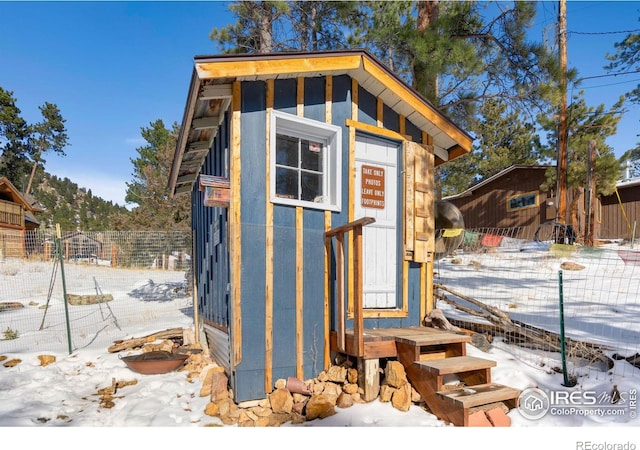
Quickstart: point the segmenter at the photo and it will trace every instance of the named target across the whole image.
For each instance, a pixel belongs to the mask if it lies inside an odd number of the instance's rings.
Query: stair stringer
[[[419,393],[431,412],[438,418],[454,425],[468,423],[468,412],[465,416],[465,409],[454,406],[442,400],[438,393],[444,389],[443,381],[443,377],[429,372],[416,363],[416,347],[412,345],[396,342],[397,348],[398,361],[403,365],[409,381],[415,390]]]

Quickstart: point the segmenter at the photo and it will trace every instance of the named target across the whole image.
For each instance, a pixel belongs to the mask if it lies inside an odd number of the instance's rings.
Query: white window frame
[[[279,111],[273,110],[271,114],[270,139],[270,201],[275,204],[280,204],[340,212],[342,200],[342,129],[338,126],[301,117]],[[325,153],[323,168],[323,197],[322,201],[313,202],[295,199],[283,198],[276,195],[276,134],[281,134],[301,139],[322,143]]]

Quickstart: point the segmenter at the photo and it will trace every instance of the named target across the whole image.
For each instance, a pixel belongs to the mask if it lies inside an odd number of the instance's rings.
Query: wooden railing
[[[346,242],[344,237],[350,232],[354,233],[349,252],[353,261],[353,275],[350,281],[353,287],[354,322],[354,343],[357,350],[357,356],[364,356],[363,325],[363,280],[362,245],[362,230],[363,226],[374,223],[375,219],[371,217],[364,217],[324,232],[325,242],[328,249],[334,236],[336,240],[336,293],[337,331],[337,346],[339,351],[345,352],[346,330],[346,319],[348,312],[345,301],[344,289],[345,285],[345,269],[344,258]],[[334,315],[331,309],[329,314]]]
[[[23,209],[20,205],[2,200],[0,200],[0,223],[14,226],[19,227],[24,226],[24,214]]]

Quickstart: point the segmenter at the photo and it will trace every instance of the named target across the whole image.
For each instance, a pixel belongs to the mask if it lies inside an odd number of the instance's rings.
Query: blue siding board
[[[399,125],[399,118],[398,114],[394,111],[386,104],[383,107],[383,120],[384,128],[397,132],[400,132]]]
[[[247,371],[235,372],[232,377],[232,385],[237,402],[259,399],[265,398],[264,381],[264,370],[245,370]]]
[[[410,263],[408,272],[409,285],[408,298],[409,314],[408,318],[403,321],[402,326],[419,326],[423,319],[420,316],[420,299],[421,295],[420,274],[420,265],[416,263]]]
[[[347,119],[351,119],[351,78],[347,76],[339,76],[333,78],[332,107],[332,123],[343,127]],[[340,225],[348,222],[348,208],[349,196],[348,183],[349,179],[348,166],[349,132],[345,128],[342,134],[342,155],[343,159],[342,170],[342,200],[341,211],[338,213],[332,213],[332,226]]]
[[[304,356],[305,378],[315,377],[323,368],[323,357],[322,353],[324,337],[324,215],[322,211],[306,210],[304,217],[304,288],[303,296],[304,306],[304,319],[303,335],[305,352]]]
[[[274,367],[288,366],[295,365],[296,343],[295,320],[296,314],[296,260],[295,241],[296,237],[295,222],[295,208],[276,207],[274,211],[274,233],[273,264],[274,268],[273,287],[273,303],[274,307],[273,322],[273,361]],[[276,210],[281,219],[286,209],[289,214],[286,218],[288,223],[275,223]]]
[[[333,77],[332,104],[332,123],[344,127],[346,120],[352,118],[351,114],[352,92],[352,81],[350,77],[346,75]],[[332,228],[348,222],[349,196],[348,182],[349,182],[348,162],[349,134],[347,129],[344,129],[342,136],[342,154],[343,158],[342,173],[342,200],[341,211],[332,213]],[[336,288],[335,281],[336,273],[335,268],[335,248],[336,242],[334,238],[332,243],[331,268],[330,297],[335,300],[336,296]],[[336,330],[336,325],[337,315],[334,304],[332,309],[333,313],[330,319],[330,326],[332,330]],[[348,258],[348,251],[345,251],[345,258]]]
[[[304,117],[322,122],[325,122],[325,102],[326,80],[324,77],[316,77],[314,78],[306,78],[304,84]]]
[[[297,80],[294,78],[290,78],[286,79],[274,80],[274,109],[289,113],[290,114],[296,114],[297,106]]]
[[[357,121],[372,125],[377,125],[377,99],[371,94],[359,85],[358,96],[358,116]]]
[[[422,134],[420,130],[411,122],[407,120],[406,119],[405,126],[405,133],[412,137],[413,142],[422,142]]]
[[[241,188],[240,192],[241,214],[241,246],[242,250],[241,273],[241,285],[242,361],[236,368],[239,377],[244,371],[264,370],[265,360],[264,354],[265,344],[265,318],[264,302],[265,296],[266,242],[264,221],[266,208],[265,201],[266,189],[265,144],[266,116],[265,112],[266,86],[264,82],[242,82],[241,121],[241,146],[240,150],[241,172]],[[263,379],[261,375],[257,389],[263,391]]]

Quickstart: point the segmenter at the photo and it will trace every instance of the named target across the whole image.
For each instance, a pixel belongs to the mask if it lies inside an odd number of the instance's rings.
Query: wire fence
[[[177,323],[193,317],[190,274],[191,262],[191,232],[117,231],[61,233],[60,240],[56,239],[55,231],[37,230],[15,237],[4,236],[1,243],[7,256],[0,256],[0,354],[8,352],[28,352],[40,350],[57,351],[74,350],[88,346],[98,339],[107,344],[124,337],[129,329],[152,329],[159,323]]]
[[[638,377],[640,372],[640,328],[637,323],[640,312],[640,250],[623,241],[600,242],[594,247],[560,243],[558,239],[548,241],[520,236],[517,230],[482,229],[464,231],[464,235],[451,245],[447,256],[438,260],[435,267],[436,307],[444,312],[451,324],[483,334],[519,359],[555,372],[563,371],[572,382],[584,375],[604,377],[614,373],[623,377]]]
[[[640,250],[624,242],[607,242],[593,248],[525,238],[517,229],[465,230],[454,239],[445,239],[439,243],[448,247],[435,266],[436,307],[443,311],[452,324],[491,337],[491,344],[505,349],[521,360],[557,372],[566,361],[568,374],[575,378],[585,375],[604,377],[612,373],[625,377],[638,377],[640,364]],[[58,247],[53,232],[37,231],[26,234],[23,257],[0,257],[0,353],[34,351],[33,346],[51,351],[65,351],[71,341],[74,349],[86,347],[100,338],[109,343],[122,338],[128,329],[154,328],[159,323],[193,321],[193,307],[191,291],[191,235],[187,232],[85,232],[62,234]],[[69,340],[66,322],[70,322],[72,335]],[[64,291],[70,304],[65,312]]]

